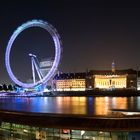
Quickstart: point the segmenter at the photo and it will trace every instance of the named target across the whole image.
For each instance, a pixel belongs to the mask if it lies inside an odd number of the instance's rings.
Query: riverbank
[[[91,91],[64,91],[58,92],[60,91],[55,91],[48,93],[43,93],[43,96],[98,96],[96,97],[103,96],[103,97],[105,96],[114,97],[112,96],[117,97],[125,97],[136,96],[140,96],[140,91],[132,90],[121,90],[105,91],[101,91],[97,90],[99,91],[93,90],[89,90]]]
[[[89,90],[85,91],[55,91],[40,93],[19,93],[11,92],[13,93],[7,92],[0,93],[1,97],[59,97],[59,96],[61,97],[66,96],[70,97],[74,96],[78,96],[81,97],[79,96],[89,97],[87,96],[96,97],[106,97],[104,96],[113,97],[127,97],[136,96],[140,96],[140,91],[134,90],[117,90],[109,91],[93,90]]]

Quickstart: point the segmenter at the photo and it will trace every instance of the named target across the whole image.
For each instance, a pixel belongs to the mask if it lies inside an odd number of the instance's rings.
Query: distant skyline
[[[1,19],[0,26],[0,64],[1,62],[0,71],[0,83],[10,83],[11,81],[9,77],[5,68],[4,60],[5,50],[10,37],[16,28],[26,21],[34,19],[41,19],[47,21],[55,27],[60,35],[62,40],[63,46],[63,51],[62,60],[60,65],[59,70],[63,72],[82,72],[87,70],[85,69],[111,69],[111,64],[114,59],[116,69],[126,69],[131,68],[135,69],[138,65],[140,68],[140,3],[137,1],[117,1],[83,0],[52,0],[46,1],[45,0],[35,1],[32,0],[28,1],[27,0],[21,1],[15,0],[11,2],[5,1],[0,1],[0,15]],[[30,60],[27,53],[36,53],[42,56],[41,60],[42,59],[49,56],[48,52],[55,53],[51,49],[52,43],[47,34],[43,31],[39,29],[31,29],[24,32],[19,36],[14,44],[12,51],[12,59],[11,63],[15,73],[19,79],[30,77],[31,71]]]

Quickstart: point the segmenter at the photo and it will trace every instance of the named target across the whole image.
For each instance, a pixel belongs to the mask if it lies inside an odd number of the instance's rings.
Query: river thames
[[[111,115],[112,110],[125,110],[138,111],[136,112],[140,111],[140,97],[1,97],[0,100],[0,110],[20,111],[28,112],[45,113],[65,114],[78,115],[95,116],[101,116],[110,117]]]

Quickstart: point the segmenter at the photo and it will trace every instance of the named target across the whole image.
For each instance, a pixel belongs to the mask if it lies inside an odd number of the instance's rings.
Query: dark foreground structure
[[[91,117],[75,115],[54,114],[33,113],[23,112],[16,112],[4,111],[0,111],[0,116],[1,122],[7,122],[20,124],[33,126],[40,127],[47,127],[65,129],[71,129],[86,130],[105,131],[140,131],[140,117],[129,117],[121,116],[108,118],[104,117]]]
[[[78,139],[99,140],[137,140],[140,138],[140,134],[137,132],[140,131],[140,117],[138,116],[125,116],[121,114],[115,115],[117,117],[97,117],[93,117],[81,115],[73,115],[55,114],[37,113],[21,112],[17,112],[5,110],[1,110],[0,113],[1,126],[0,131],[0,135],[1,139],[16,139],[31,140],[36,139],[40,140],[59,139]]]

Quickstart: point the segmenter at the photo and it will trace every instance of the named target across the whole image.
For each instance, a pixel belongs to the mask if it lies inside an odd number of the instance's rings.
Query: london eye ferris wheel
[[[6,50],[5,57],[5,61],[6,69],[12,81],[16,84],[24,88],[32,88],[40,84],[46,84],[54,75],[57,70],[61,57],[62,51],[62,49],[60,37],[57,31],[52,25],[45,21],[41,20],[30,20],[32,21],[28,21],[17,28],[12,35],[8,43]],[[11,67],[10,60],[10,55],[12,46],[18,35],[26,29],[30,28],[33,27],[39,27],[45,29],[51,36],[52,37],[55,48],[55,53],[54,60],[52,66],[48,72],[45,76],[43,75],[38,67],[37,63],[36,62],[36,55],[29,53],[29,55],[31,58],[32,70],[33,82],[31,83],[26,83],[21,81],[15,76],[13,71]],[[40,80],[36,81],[35,76],[35,69],[36,69],[39,79]]]

